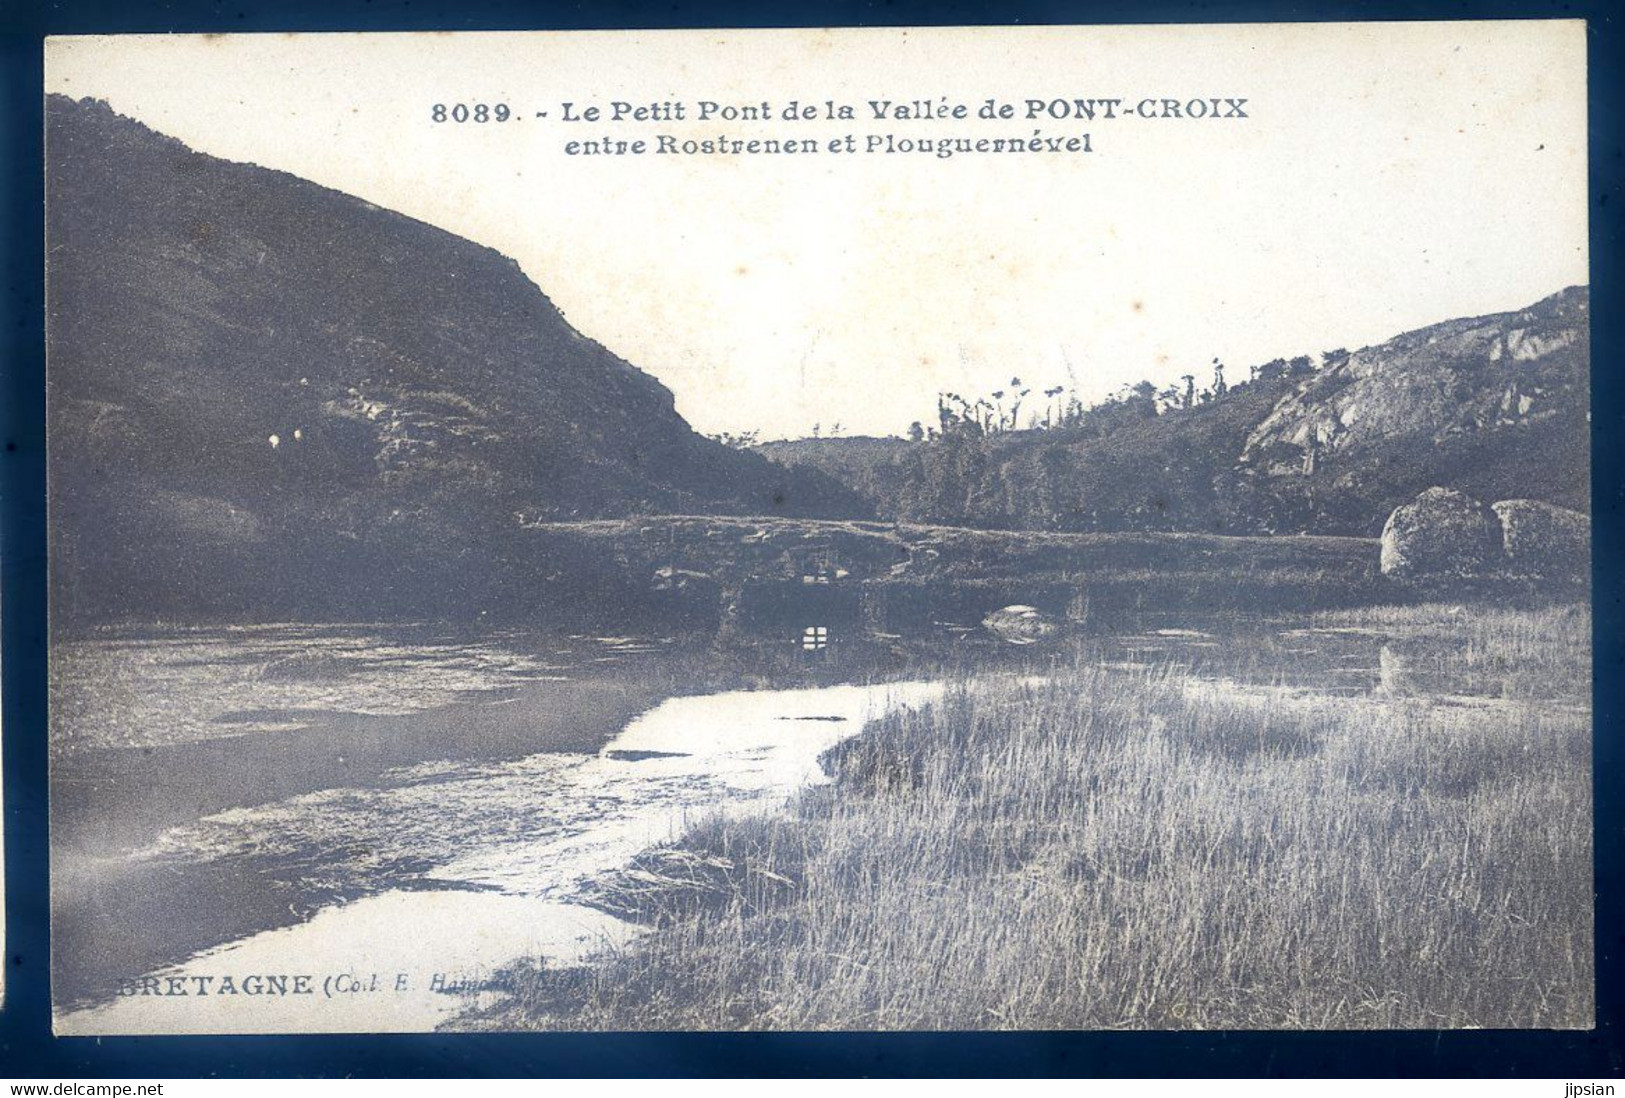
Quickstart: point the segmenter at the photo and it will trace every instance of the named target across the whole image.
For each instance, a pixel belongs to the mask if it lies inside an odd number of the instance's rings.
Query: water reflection
[[[54,727],[53,860],[58,987],[86,1005],[103,1000],[117,980],[185,963],[197,967],[322,950],[325,933],[356,941],[391,914],[418,920],[414,935],[377,934],[375,961],[417,972],[430,963],[421,951],[476,925],[489,941],[482,960],[535,948],[568,957],[585,935],[621,933],[567,902],[572,885],[675,833],[694,812],[760,808],[821,777],[816,758],[828,745],[859,731],[877,705],[922,703],[952,678],[1037,673],[1078,661],[1131,672],[1169,665],[1220,687],[1440,700],[1551,698],[1584,705],[1586,668],[1545,668],[1504,660],[1446,630],[1422,636],[1296,619],[1144,615],[1114,623],[1080,623],[1052,610],[1056,627],[1012,644],[1000,631],[936,605],[874,607],[835,580],[742,604],[713,632],[599,635],[512,631],[467,637],[430,627],[318,626],[116,631],[57,645],[59,709]],[[429,999],[399,1016],[407,1029],[445,1006]],[[352,1015],[332,1013],[333,1028],[354,1028]]]
[[[825,780],[818,756],[887,710],[924,704],[941,694],[939,683],[906,682],[790,690],[739,691],[670,699],[634,720],[595,757],[540,754],[497,766],[440,765],[396,775],[385,788],[330,790],[260,807],[220,813],[168,832],[133,859],[166,869],[169,881],[212,863],[233,862],[265,888],[279,882],[315,907],[309,922],[248,935],[149,974],[166,985],[172,976],[187,984],[242,971],[311,972],[312,958],[328,957],[344,973],[383,973],[402,987],[369,1000],[347,996],[304,1003],[304,1030],[427,1029],[466,1003],[436,993],[434,981],[476,991],[494,968],[531,955],[569,961],[603,940],[623,940],[633,930],[571,900],[592,877],[624,865],[647,846],[676,838],[696,816],[769,810],[802,787]],[[286,1010],[217,1012],[199,998],[98,996],[91,986],[86,995],[101,1002],[63,1018],[62,1032],[220,1032],[288,1028]],[[483,944],[475,953],[446,946],[472,934]]]

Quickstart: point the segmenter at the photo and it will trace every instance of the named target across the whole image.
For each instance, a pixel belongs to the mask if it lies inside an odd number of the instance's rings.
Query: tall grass
[[[1327,1028],[1590,1027],[1593,1014],[1589,721],[1582,709],[1509,701],[1465,708],[1411,698],[1338,698],[1266,689],[1245,694],[1174,670],[1110,671],[1080,662],[1039,684],[963,678],[936,707],[887,717],[827,758],[836,781],[805,793],[780,817],[702,822],[677,847],[647,852],[630,871],[600,883],[596,901],[652,927],[636,944],[585,969],[530,967],[514,974],[512,1000],[471,1024],[501,1028]]]
[[[1428,603],[1409,606],[1383,606],[1315,613],[1311,618],[1317,626],[1381,631],[1397,640],[1429,642],[1464,671],[1502,672],[1517,677],[1537,677],[1578,693],[1589,693],[1592,620],[1588,603],[1559,603],[1527,608]]]

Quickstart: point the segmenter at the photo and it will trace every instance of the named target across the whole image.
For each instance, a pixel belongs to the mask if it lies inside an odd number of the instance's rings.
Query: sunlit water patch
[[[393,772],[383,788],[327,790],[260,807],[234,809],[167,832],[136,856],[161,863],[235,860],[251,873],[296,880],[318,908],[308,921],[221,945],[124,987],[134,991],[59,1019],[60,1033],[423,1030],[470,1006],[493,972],[521,958],[564,964],[635,934],[634,928],[576,901],[584,885],[657,843],[675,839],[696,817],[770,810],[807,785],[826,780],[818,757],[890,708],[924,705],[941,694],[940,684],[918,681],[791,690],[749,691],[670,699],[632,722],[595,757],[542,754],[500,764],[428,763]],[[152,994],[150,989],[211,987],[233,973],[305,974],[311,994],[259,1004],[233,997]]]

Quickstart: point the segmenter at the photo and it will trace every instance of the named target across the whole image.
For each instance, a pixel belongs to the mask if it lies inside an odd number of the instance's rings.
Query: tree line
[[[1035,392],[1017,376],[1011,377],[1009,386],[971,397],[945,390],[937,396],[937,422],[933,426],[914,420],[906,435],[913,442],[931,442],[955,436],[985,436],[1019,431],[1082,430],[1089,434],[1105,434],[1122,423],[1192,410],[1225,399],[1232,391],[1257,383],[1302,378],[1349,358],[1346,348],[1323,351],[1319,368],[1309,355],[1276,359],[1249,367],[1249,380],[1232,385],[1227,381],[1224,363],[1216,356],[1209,367],[1211,382],[1199,390],[1195,373],[1183,374],[1178,383],[1160,387],[1147,379],[1124,386],[1106,399],[1087,405],[1068,386],[1056,385]],[[1024,407],[1028,414],[1024,424],[1020,417]]]

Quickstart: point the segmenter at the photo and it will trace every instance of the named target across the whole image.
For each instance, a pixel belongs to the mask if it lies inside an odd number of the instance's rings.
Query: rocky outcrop
[[[1489,505],[1455,490],[1435,486],[1393,512],[1382,533],[1380,567],[1384,576],[1421,590],[1438,593],[1481,589],[1484,584],[1511,584],[1520,589],[1572,586],[1586,582],[1590,568],[1590,521],[1587,515],[1538,501],[1508,500]]]
[[[1581,582],[1589,576],[1591,525],[1588,515],[1533,500],[1506,500],[1491,505],[1501,524],[1505,568],[1509,574],[1570,583]]]
[[[1382,532],[1380,565],[1383,575],[1408,583],[1433,585],[1484,578],[1498,569],[1501,562],[1501,525],[1494,511],[1478,500],[1449,488],[1433,487],[1392,512]]]
[[[1586,403],[1589,354],[1589,293],[1576,286],[1521,311],[1449,321],[1405,334],[1333,362],[1278,404],[1249,437],[1242,459],[1259,460],[1271,453],[1315,454],[1316,464],[1339,457],[1347,464],[1363,455],[1410,443],[1433,447],[1464,436],[1511,433],[1571,412]],[[1294,461],[1279,472],[1298,472],[1302,463]]]
[[[918,523],[1082,532],[1152,530],[1246,534],[1311,533],[1375,537],[1392,511],[1432,485],[1446,484],[1484,500],[1527,498],[1583,510],[1589,505],[1589,289],[1577,285],[1511,312],[1443,321],[1355,351],[1326,351],[1315,370],[1307,358],[1262,364],[1254,377],[1191,407],[1155,407],[1140,399],[1105,402],[1062,429],[956,432],[919,444],[898,439],[832,438],[763,444],[759,451],[784,464],[816,468],[867,496],[882,516]]]

